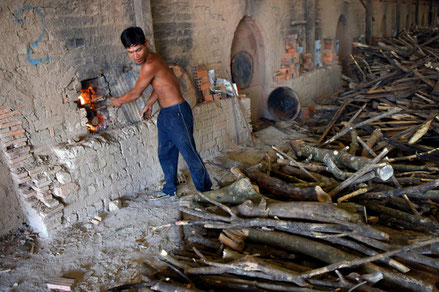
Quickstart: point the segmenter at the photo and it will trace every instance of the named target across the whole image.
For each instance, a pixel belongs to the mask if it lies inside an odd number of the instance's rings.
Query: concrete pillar
[[[401,12],[402,0],[397,0],[396,15],[396,28],[397,34],[398,36],[401,30]]]
[[[419,24],[419,0],[416,0],[415,18],[415,25],[418,26]]]
[[[372,36],[372,30],[373,12],[373,0],[369,0],[367,1],[366,10],[366,33],[365,31],[366,37],[366,44],[371,44]]]
[[[315,39],[316,24],[315,26],[316,20],[316,5],[315,0],[306,0],[305,7],[306,15],[305,13],[306,21],[306,50],[308,53],[312,53],[314,57],[315,45]]]

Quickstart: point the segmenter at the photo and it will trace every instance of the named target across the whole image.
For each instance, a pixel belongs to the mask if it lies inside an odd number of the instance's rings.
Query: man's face
[[[137,64],[141,64],[144,62],[145,62],[148,52],[147,47],[147,41],[142,45],[134,45],[126,49],[129,57]]]

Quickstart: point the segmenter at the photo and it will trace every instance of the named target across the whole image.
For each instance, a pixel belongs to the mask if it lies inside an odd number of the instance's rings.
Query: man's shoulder
[[[142,64],[142,69],[143,67],[150,68],[157,68],[165,66],[167,66],[163,59],[158,55],[154,53],[150,53],[150,55],[146,61]]]

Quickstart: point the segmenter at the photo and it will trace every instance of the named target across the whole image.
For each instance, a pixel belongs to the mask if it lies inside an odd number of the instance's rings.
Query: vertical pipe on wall
[[[429,23],[428,21],[429,26],[432,26],[433,24],[433,0],[430,0],[429,16]]]
[[[305,26],[306,32],[306,50],[308,53],[312,53],[314,57],[315,43],[315,36],[316,24],[315,26],[316,20],[316,9],[315,0],[306,0],[305,4],[306,28]]]
[[[402,0],[397,0],[396,15],[396,32],[398,36],[401,30],[401,10]]]
[[[372,30],[373,12],[373,0],[369,0],[367,1],[366,10],[366,44],[371,44],[372,36]]]

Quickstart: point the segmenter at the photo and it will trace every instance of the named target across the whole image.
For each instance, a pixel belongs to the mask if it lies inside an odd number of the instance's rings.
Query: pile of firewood
[[[228,186],[212,191],[186,196],[180,199],[179,209],[186,215],[186,219],[155,228],[167,228],[171,226],[185,226],[188,244],[183,248],[171,252],[163,251],[158,258],[170,269],[163,271],[150,273],[143,285],[157,291],[204,291],[212,289],[219,291],[247,290],[256,291],[305,291],[316,290],[326,291],[334,289],[368,291],[393,290],[397,287],[412,291],[433,291],[439,269],[439,260],[433,256],[439,249],[438,225],[434,221],[408,214],[414,225],[420,228],[422,232],[409,231],[390,226],[379,226],[382,215],[388,218],[392,217],[391,209],[378,204],[332,203],[330,193],[325,191],[340,185],[335,182],[317,185],[332,180],[316,172],[304,169],[302,162],[296,161],[287,154],[276,148],[276,152],[285,158],[276,160],[273,152],[259,164],[251,167],[243,173],[237,169],[231,169],[237,180]],[[286,182],[291,178],[306,181],[316,179],[321,182]],[[394,225],[401,227],[398,220],[409,221],[396,215]],[[300,167],[292,167],[296,162]]]
[[[312,290],[371,291],[432,291],[437,289],[439,266],[439,189],[439,152],[437,146],[439,127],[439,33],[435,29],[410,33],[403,31],[398,38],[380,40],[375,46],[356,44],[352,64],[356,76],[351,76],[350,89],[339,93],[315,108],[315,115],[306,124],[308,137],[301,139],[291,139],[287,144],[272,150],[260,163],[242,171],[231,169],[237,178],[235,182],[218,190],[187,196],[180,199],[180,209],[186,216],[185,220],[158,227],[185,226],[187,246],[171,252],[162,252],[160,259],[169,269],[160,273],[151,272],[142,286],[161,291],[195,291],[213,289],[219,291],[249,290],[254,291],[308,291]]]

